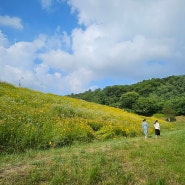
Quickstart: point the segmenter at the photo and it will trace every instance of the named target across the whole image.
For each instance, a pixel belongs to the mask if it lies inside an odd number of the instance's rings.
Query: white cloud
[[[51,92],[59,94],[76,93],[86,90],[92,86],[91,81],[95,82],[104,79],[116,79],[123,80],[123,85],[125,79],[132,81],[139,81],[150,78],[184,74],[185,46],[184,47],[185,39],[185,26],[184,22],[185,16],[185,1],[181,0],[118,0],[77,0],[67,0],[73,11],[77,11],[79,24],[84,28],[77,27],[73,29],[70,36],[58,26],[54,35],[41,35],[32,42],[19,42],[9,46],[7,38],[0,31],[0,80],[7,80],[12,83],[17,84],[19,79],[24,76],[22,83],[27,87],[46,92]],[[43,9],[48,9],[51,5],[52,1],[41,1]]]
[[[107,32],[120,30],[120,37],[132,36],[136,34],[163,35],[172,31],[168,29],[173,27],[177,22],[178,28],[174,28],[175,30],[179,28],[179,20],[183,21],[181,17],[185,15],[184,11],[184,7],[185,3],[183,0],[149,0],[151,1],[143,0],[138,1],[134,0],[116,0],[118,1],[110,0],[101,0],[103,1],[95,0],[86,0],[88,1],[81,0],[75,1],[77,0],[68,0],[69,4],[72,6],[73,10],[77,10],[79,19],[79,23],[88,26],[95,23],[98,24],[102,24],[107,30]],[[109,26],[110,30],[107,29]]]
[[[58,69],[65,72],[66,73],[70,72],[75,70],[75,64],[73,60],[73,57],[67,53],[66,53],[61,50],[52,50],[47,53],[41,53],[39,56],[40,59],[46,64],[52,68],[56,69],[56,70]]]
[[[54,0],[41,0],[41,3],[42,9],[49,10],[51,8],[53,1]]]
[[[7,47],[9,44],[9,42],[5,35],[3,34],[1,30],[0,31],[0,46]]]
[[[182,39],[185,40],[184,34],[185,28],[183,21],[185,17],[185,1],[179,0],[162,0],[164,1],[154,0],[149,1],[143,0],[139,1],[133,0],[122,0],[116,1],[112,0],[102,1],[94,0],[85,1],[81,0],[77,1],[73,0],[68,1],[74,11],[78,11],[79,23],[86,26],[86,30],[74,30],[73,35],[73,48],[76,55],[79,56],[84,63],[84,65],[88,65],[95,69],[94,73],[102,73],[102,75],[116,77],[121,79],[128,78],[141,80],[146,77],[146,73],[149,73],[147,77],[172,75],[170,74],[177,73],[182,74],[184,69],[180,68],[175,69],[174,64],[178,62],[181,66],[184,59],[184,44],[182,44]],[[174,57],[177,52],[182,60]],[[153,64],[151,68],[151,63]]]
[[[16,17],[4,16],[0,16],[0,25],[14,28],[15,29],[22,30],[23,28],[23,26],[20,18]]]
[[[32,89],[59,94],[67,94],[67,93],[83,91],[84,89],[84,84],[88,84],[92,72],[87,69],[83,69],[75,65],[74,57],[71,55],[59,49],[57,50],[51,49],[53,44],[57,41],[58,37],[48,37],[45,35],[40,35],[37,39],[32,42],[18,42],[6,48],[1,45],[0,48],[0,56],[1,54],[0,63],[0,80],[9,82],[18,86],[21,78],[21,85],[24,87],[28,87]],[[50,49],[47,43],[52,43],[53,42]],[[39,60],[39,63],[34,61]],[[89,76],[85,79],[84,76]]]
[[[12,66],[17,67],[24,69],[30,68],[33,67],[33,61],[36,57],[36,51],[43,47],[43,41],[41,40],[35,40],[35,41],[28,43],[30,42],[18,42],[8,48],[1,48],[1,58],[0,60],[2,61],[1,64],[4,63]]]

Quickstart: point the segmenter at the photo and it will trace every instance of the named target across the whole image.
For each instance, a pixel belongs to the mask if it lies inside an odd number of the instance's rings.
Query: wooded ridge
[[[179,76],[171,76],[164,78],[154,78],[130,85],[120,85],[108,86],[103,89],[89,90],[83,93],[68,95],[71,97],[81,99],[88,101],[119,108],[136,113],[141,115],[150,116],[156,113],[164,113],[168,116],[185,115],[185,75],[181,75]]]

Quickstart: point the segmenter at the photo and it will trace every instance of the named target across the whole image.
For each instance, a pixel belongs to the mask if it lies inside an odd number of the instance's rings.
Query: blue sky
[[[0,81],[5,81],[18,86],[21,81],[21,86],[46,93],[52,93],[60,95],[83,92],[90,89],[103,88],[109,85],[126,84],[132,84],[144,80],[154,78],[161,78],[173,75],[185,75],[185,26],[184,22],[185,18],[185,0],[179,0],[84,0],[0,0]]]

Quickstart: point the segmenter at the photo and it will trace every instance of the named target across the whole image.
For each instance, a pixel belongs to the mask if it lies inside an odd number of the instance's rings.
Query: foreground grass
[[[87,144],[79,144],[77,143],[70,147],[66,147],[58,149],[53,149],[42,151],[30,150],[22,154],[0,155],[0,184],[9,185],[29,185],[33,184],[68,185],[87,185],[91,184],[108,185],[126,184],[149,185],[178,185],[185,184],[185,132],[185,122],[184,118],[173,124],[175,125],[173,130],[162,132],[161,138],[156,138],[152,134],[147,140],[142,137],[116,139],[102,142],[95,141],[95,142]]]

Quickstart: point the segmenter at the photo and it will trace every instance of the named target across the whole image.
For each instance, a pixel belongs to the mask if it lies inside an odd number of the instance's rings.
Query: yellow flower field
[[[118,137],[130,137],[139,136],[143,134],[141,127],[141,123],[144,117],[129,113],[120,109],[101,105],[67,97],[50,94],[46,94],[23,88],[16,87],[6,83],[2,82],[0,84],[0,136],[0,151],[15,152],[24,151],[30,148],[40,148],[44,149],[52,147],[62,147],[67,145],[71,145],[74,141],[81,142],[90,142],[95,139],[101,140],[104,139],[110,139]],[[153,126],[154,118],[146,118],[150,126],[149,132],[153,133]],[[169,129],[170,125],[164,121],[160,120],[161,127],[164,129]]]

